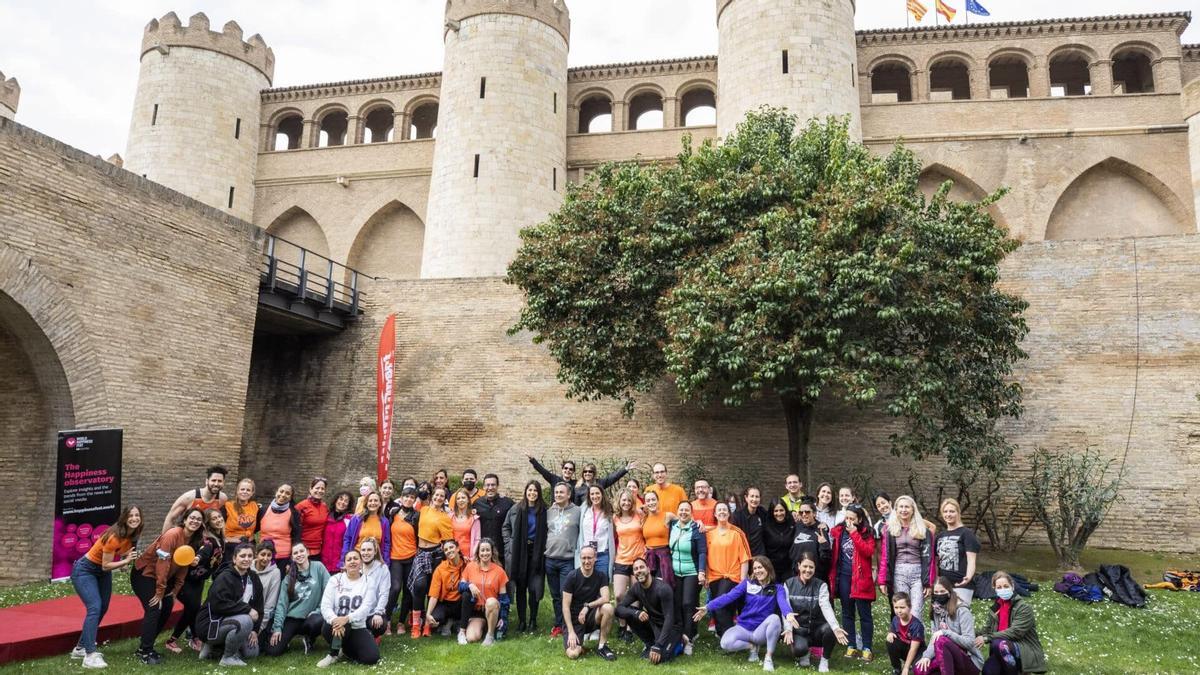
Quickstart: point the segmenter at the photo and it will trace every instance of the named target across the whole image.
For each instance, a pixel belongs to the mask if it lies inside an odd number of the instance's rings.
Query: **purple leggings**
[[[941,675],[979,675],[979,671],[965,651],[948,637],[943,635],[938,637],[934,643],[934,657],[926,669],[916,665],[913,670],[914,675],[931,675],[937,673]]]

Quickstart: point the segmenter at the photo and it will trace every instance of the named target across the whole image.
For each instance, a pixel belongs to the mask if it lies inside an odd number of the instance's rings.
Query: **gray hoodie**
[[[564,508],[552,503],[547,509],[546,519],[547,525],[547,533],[545,557],[574,559],[579,535],[581,508],[571,503]]]
[[[935,655],[935,647],[931,637],[935,631],[940,630],[966,653],[978,670],[982,668],[984,660],[979,650],[975,647],[974,642],[976,636],[974,618],[968,605],[959,604],[955,616],[950,617],[935,605],[932,620],[926,625],[926,638],[929,642],[921,658],[933,659]]]

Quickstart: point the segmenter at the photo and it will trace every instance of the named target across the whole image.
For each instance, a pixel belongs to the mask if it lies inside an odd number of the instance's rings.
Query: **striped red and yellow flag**
[[[936,11],[948,22],[952,22],[956,14],[956,10],[948,5],[944,0],[935,0],[936,4]]]
[[[927,7],[922,4],[919,0],[907,0],[907,11],[915,18],[917,22],[921,22],[928,11]]]

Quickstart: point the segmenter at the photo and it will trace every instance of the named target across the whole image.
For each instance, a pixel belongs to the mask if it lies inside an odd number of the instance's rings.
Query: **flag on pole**
[[[388,477],[392,439],[392,417],[394,374],[395,328],[395,313],[386,319],[380,338],[377,361],[377,478],[380,483]]]
[[[990,16],[990,13],[980,3],[975,0],[966,0],[966,11],[980,16]]]
[[[907,0],[907,10],[919,24],[922,20],[929,10],[918,0]]]
[[[950,6],[943,0],[936,0],[936,12],[946,19],[947,23],[952,22],[956,14],[956,10]]]

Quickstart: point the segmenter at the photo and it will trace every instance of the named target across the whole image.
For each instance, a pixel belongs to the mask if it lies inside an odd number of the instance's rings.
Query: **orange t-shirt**
[[[506,591],[506,586],[509,580],[507,574],[500,565],[492,563],[486,571],[482,570],[476,562],[469,562],[462,573],[461,579],[475,585],[480,592],[481,597],[475,597],[475,606],[483,607],[487,599],[498,599],[501,594]]]
[[[397,514],[391,523],[391,542],[390,559],[395,560],[406,560],[415,556],[417,552],[416,532],[412,525]]]
[[[355,545],[356,550],[367,538],[373,537],[379,544],[382,549],[382,522],[379,516],[371,515],[363,519]]]
[[[440,545],[443,541],[454,538],[454,533],[450,515],[445,512],[430,507],[421,511],[418,533],[419,538]]]
[[[706,527],[716,527],[715,512],[715,508],[718,502],[714,499],[710,498],[706,500],[701,500],[697,499],[692,501],[692,512],[694,520],[700,523]]]
[[[624,523],[619,519],[614,519],[614,527],[617,539],[617,550],[614,562],[623,565],[632,565],[634,560],[644,556],[646,547],[641,520],[635,517]]]
[[[741,565],[752,558],[746,535],[739,528],[731,526],[723,533],[718,527],[706,532],[707,546],[707,559],[708,565],[707,580],[711,581],[722,578],[728,579],[736,583],[742,581]]]
[[[664,513],[675,513],[680,503],[687,500],[688,497],[686,492],[680,485],[669,483],[661,487],[657,484],[653,484],[645,491],[654,493],[658,496],[659,502],[659,512]]]
[[[646,515],[642,525],[642,534],[645,547],[658,548],[669,546],[669,528],[666,522],[664,512],[660,511],[658,513]]]
[[[461,564],[457,566],[453,565],[449,560],[443,560],[435,570],[431,579],[428,596],[436,598],[441,602],[458,602],[461,597],[458,589],[458,585],[466,565]]]
[[[225,540],[231,543],[243,540],[252,541],[257,525],[257,518],[259,510],[259,504],[251,501],[244,505],[242,514],[238,514],[235,501],[231,499],[225,503]]]
[[[459,547],[459,549],[465,559],[470,560],[473,558],[473,551],[471,545],[472,533],[472,529],[476,521],[476,517],[472,513],[465,518],[459,518],[451,517],[453,536]]]
[[[89,560],[98,565],[103,565],[103,553],[108,552],[113,553],[113,561],[118,561],[133,548],[133,544],[132,540],[118,537],[115,533],[106,539],[102,538],[93,543],[86,555]]]

